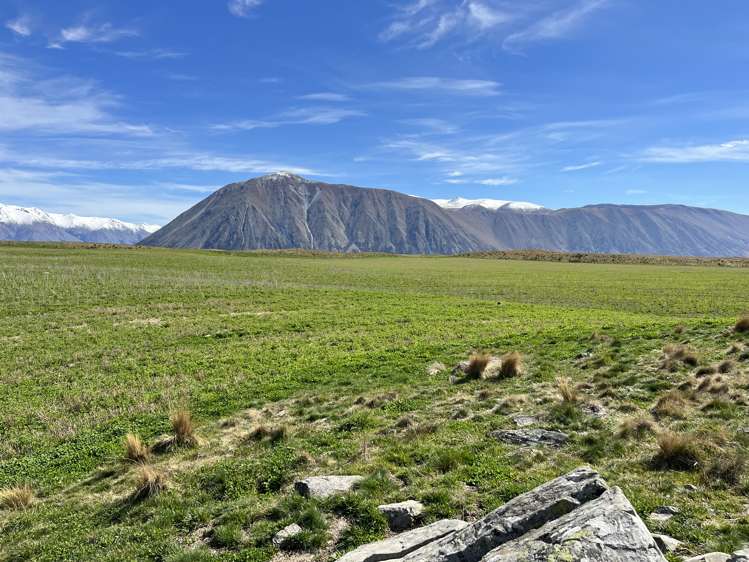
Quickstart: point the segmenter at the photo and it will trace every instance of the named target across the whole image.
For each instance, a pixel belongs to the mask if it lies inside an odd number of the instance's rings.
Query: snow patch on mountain
[[[126,231],[136,232],[141,231],[152,233],[159,229],[160,225],[142,224],[135,224],[109,218],[91,217],[84,217],[71,214],[65,214],[49,213],[37,208],[29,208],[0,204],[0,223],[16,225],[32,225],[38,223],[45,223],[64,229],[105,230]]]
[[[543,206],[528,202],[490,199],[468,199],[460,197],[450,199],[432,199],[433,202],[444,208],[451,209],[460,209],[469,206],[480,206],[485,208],[494,210],[501,209],[506,209],[522,211],[531,211],[544,210]]]

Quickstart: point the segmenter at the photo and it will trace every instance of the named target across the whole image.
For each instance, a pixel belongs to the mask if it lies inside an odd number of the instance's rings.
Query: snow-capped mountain
[[[545,209],[543,206],[528,202],[488,199],[468,199],[460,197],[450,199],[434,199],[433,202],[446,209],[460,209],[470,206],[480,206],[485,208],[494,210],[501,209],[507,209],[523,211],[533,211]]]
[[[135,244],[160,228],[158,225],[140,224],[133,224],[110,218],[84,217],[68,214],[49,213],[37,208],[29,208],[0,204],[0,240],[27,241],[57,241],[126,244]]]

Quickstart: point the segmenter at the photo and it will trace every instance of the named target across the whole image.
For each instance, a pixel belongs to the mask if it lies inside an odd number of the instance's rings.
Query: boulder
[[[399,560],[404,556],[434,541],[449,535],[465,527],[466,523],[459,520],[442,520],[427,526],[402,533],[387,539],[361,546],[339,558],[337,562],[376,562],[388,560]]]
[[[489,436],[496,439],[504,442],[518,445],[535,446],[541,445],[560,446],[567,442],[568,436],[563,432],[541,429],[519,429],[517,430],[498,430],[489,433]]]
[[[715,552],[705,554],[685,559],[684,558],[684,562],[726,562],[730,559],[730,555],[723,553]]]
[[[388,521],[389,526],[392,531],[397,532],[412,528],[416,523],[424,511],[424,506],[419,502],[412,500],[402,502],[377,506],[378,510],[383,514]]]
[[[311,477],[294,482],[294,486],[297,492],[303,496],[315,498],[326,498],[333,495],[344,493],[351,491],[359,482],[363,480],[363,476],[322,476],[318,477]]]
[[[595,562],[666,562],[664,557],[644,524],[619,488],[613,488],[606,491],[600,496],[565,515],[500,546],[481,559],[481,562],[522,562],[560,560]]]
[[[600,496],[608,488],[604,480],[595,472],[588,468],[581,468],[561,477],[546,483],[527,493],[516,497],[482,519],[447,537],[432,543],[408,556],[404,560],[410,562],[469,562],[478,561],[489,552],[505,543],[579,508],[582,505]]]
[[[278,532],[273,538],[272,541],[273,545],[278,548],[282,546],[285,541],[303,532],[303,529],[297,524],[291,524]]]
[[[733,553],[727,562],[749,562],[749,548],[744,548]]]
[[[682,543],[676,539],[666,535],[658,534],[653,534],[653,538],[660,549],[662,553],[668,553],[676,551],[680,547]]]

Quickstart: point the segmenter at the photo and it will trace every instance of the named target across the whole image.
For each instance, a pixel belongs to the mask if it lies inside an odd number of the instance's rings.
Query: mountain
[[[491,200],[428,200],[391,191],[314,182],[289,173],[276,173],[222,188],[143,241],[145,245],[187,248],[208,248],[232,250],[298,248],[345,252],[368,251],[403,253],[447,254],[496,249],[537,249],[568,252],[627,253],[674,255],[749,257],[749,216],[722,211],[675,205],[644,206],[622,205],[596,205],[573,209],[550,210],[531,203]]]
[[[144,245],[190,248],[215,248],[232,250],[302,248],[342,252],[442,253],[447,254],[477,250],[482,248],[473,237],[465,233],[452,217],[434,202],[384,189],[371,189],[314,182],[289,173],[278,173],[240,183],[230,184],[219,190],[143,241]]]
[[[55,241],[124,244],[134,244],[160,228],[156,225],[132,224],[113,219],[49,213],[35,208],[27,208],[0,204],[0,240],[25,241]]]

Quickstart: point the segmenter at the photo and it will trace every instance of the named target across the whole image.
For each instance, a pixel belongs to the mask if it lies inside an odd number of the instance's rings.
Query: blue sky
[[[329,182],[388,188],[429,198],[480,197],[529,201],[556,208],[596,203],[683,203],[749,213],[749,2],[726,0],[717,3],[677,0],[170,0],[158,2],[139,0],[4,0],[0,14],[0,202],[82,214],[164,223],[222,185],[281,169]]]

